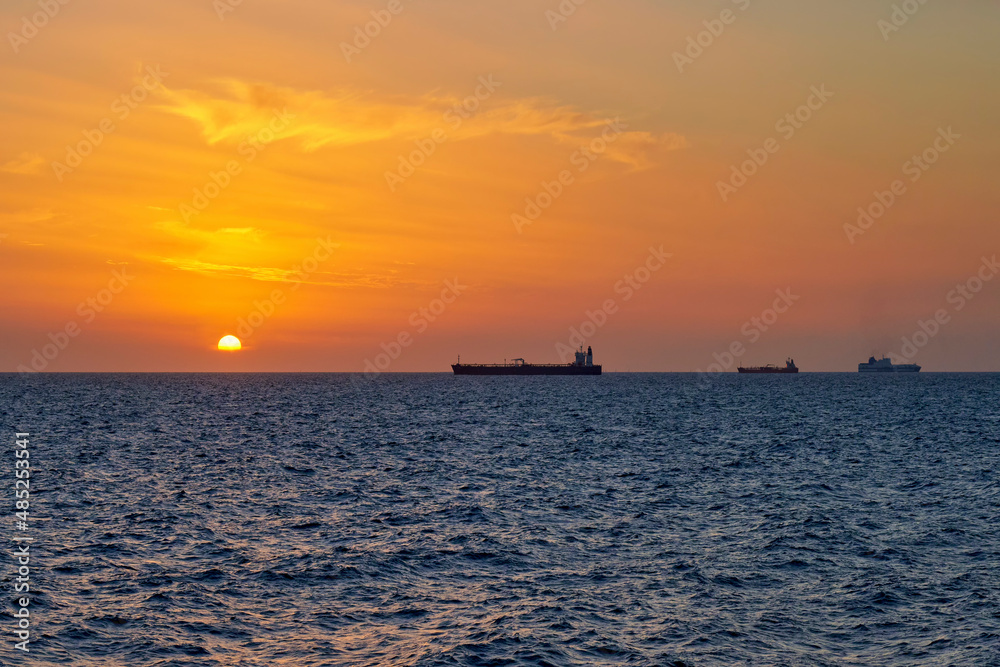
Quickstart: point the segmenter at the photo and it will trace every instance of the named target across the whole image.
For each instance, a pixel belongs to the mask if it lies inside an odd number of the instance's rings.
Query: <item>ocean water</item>
[[[5,431],[7,510],[13,515],[14,430],[30,432],[32,549],[31,653],[13,650],[13,618],[2,621],[0,663],[34,665],[1000,665],[1000,375],[884,375],[719,376],[706,383],[693,375],[611,374],[596,378],[485,378],[397,374],[359,385],[356,375],[255,375],[0,375],[0,414]],[[11,613],[13,604],[12,517],[5,519],[4,604]]]

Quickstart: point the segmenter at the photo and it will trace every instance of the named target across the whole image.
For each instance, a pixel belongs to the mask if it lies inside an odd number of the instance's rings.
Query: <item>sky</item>
[[[738,364],[782,363],[790,355],[803,371],[852,371],[873,353],[921,364],[926,371],[1000,371],[1000,232],[997,225],[1000,140],[1000,5],[993,1],[635,0],[370,0],[177,0],[144,4],[119,0],[8,0],[0,10],[0,194],[0,371],[447,371],[454,360],[488,363],[519,357],[538,363],[569,361],[569,349],[589,345],[606,371],[733,371]],[[241,352],[220,352],[215,345],[227,333],[243,340]]]

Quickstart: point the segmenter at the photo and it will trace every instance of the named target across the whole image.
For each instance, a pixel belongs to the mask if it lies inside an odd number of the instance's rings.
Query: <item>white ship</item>
[[[898,364],[894,365],[890,359],[883,356],[883,357],[877,361],[873,355],[867,362],[859,364],[858,371],[861,373],[880,373],[919,372],[922,366],[915,364]]]

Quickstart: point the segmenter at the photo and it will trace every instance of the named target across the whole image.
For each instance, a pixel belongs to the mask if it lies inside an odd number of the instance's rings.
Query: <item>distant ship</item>
[[[920,372],[921,366],[914,364],[900,364],[894,365],[889,358],[883,357],[877,361],[873,355],[866,363],[860,363],[857,370],[861,373],[882,373],[905,372]]]
[[[738,367],[738,373],[749,374],[787,374],[798,373],[799,369],[795,365],[793,360],[789,358],[784,368],[771,364],[766,366],[748,367]]]
[[[579,351],[575,353],[575,361],[567,364],[529,364],[520,358],[512,360],[511,364],[462,364],[460,361],[452,366],[455,375],[602,375],[602,365],[593,365],[593,354],[590,346],[584,354],[582,346]]]

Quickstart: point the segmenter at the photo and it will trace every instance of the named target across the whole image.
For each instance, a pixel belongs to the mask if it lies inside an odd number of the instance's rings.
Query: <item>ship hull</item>
[[[799,372],[798,368],[792,369],[781,368],[769,369],[738,368],[738,373],[743,374],[795,374]]]
[[[500,376],[529,376],[552,375],[564,376],[575,375],[602,375],[602,366],[598,365],[586,366],[564,365],[471,365],[453,364],[452,368],[455,375]]]
[[[858,373],[916,373],[920,372],[922,367],[917,364],[903,364],[893,365],[889,359],[875,360],[873,356],[868,363],[859,364]]]
[[[887,373],[891,374],[896,373],[919,373],[921,369],[920,367],[912,368],[898,368],[900,367],[872,369],[863,367],[858,369],[860,373]]]

